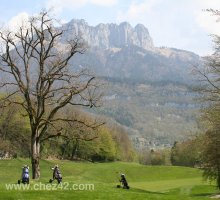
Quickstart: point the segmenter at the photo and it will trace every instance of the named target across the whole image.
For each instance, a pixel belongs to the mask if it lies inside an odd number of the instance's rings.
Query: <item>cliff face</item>
[[[84,20],[71,20],[70,22],[64,25],[64,28],[68,30],[65,34],[67,38],[71,38],[75,35],[81,35],[91,48],[96,47],[103,49],[107,49],[117,47],[122,47],[128,45],[133,45],[138,46],[147,50],[150,50],[154,48],[152,39],[149,34],[148,30],[143,25],[139,24],[133,28],[129,23],[125,22],[121,23],[120,25],[114,24],[100,24],[94,27],[93,26],[89,26]]]

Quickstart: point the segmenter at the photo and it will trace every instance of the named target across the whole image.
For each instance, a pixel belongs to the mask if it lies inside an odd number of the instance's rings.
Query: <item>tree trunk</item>
[[[31,153],[32,169],[32,177],[33,179],[37,179],[40,178],[40,168],[39,164],[40,158],[40,142],[38,137],[35,137],[37,136],[33,134],[32,136],[31,145]]]
[[[217,173],[217,186],[218,190],[220,190],[220,165]]]
[[[75,145],[72,150],[71,160],[73,160],[77,158],[77,153],[79,146],[79,141],[77,138],[76,141]]]

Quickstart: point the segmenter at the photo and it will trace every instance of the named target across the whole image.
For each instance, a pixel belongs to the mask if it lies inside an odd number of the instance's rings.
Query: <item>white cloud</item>
[[[143,2],[139,3],[137,1],[133,1],[129,7],[127,11],[123,12],[119,11],[118,13],[117,20],[120,21],[137,21],[141,22],[143,19],[143,15],[145,15],[145,16],[150,14],[154,11],[154,7],[158,5],[161,1],[162,0],[144,0]]]
[[[7,24],[7,27],[5,27],[11,31],[16,32],[21,26],[25,28],[26,25],[28,21],[29,17],[28,13],[24,12],[20,13],[12,18],[11,18]]]
[[[210,9],[208,8],[216,9],[220,9],[220,1],[218,0],[196,0],[196,2],[198,6],[203,8],[204,9]]]
[[[49,10],[51,7],[56,14],[59,13],[61,13],[64,9],[68,8],[69,9],[77,9],[83,7],[87,2],[87,0],[47,0],[46,2],[46,6]]]
[[[220,35],[220,29],[219,25],[220,27],[219,21],[217,24],[217,19],[220,17],[212,16],[211,13],[207,12],[199,12],[196,17],[196,21],[200,27],[204,29],[208,34],[215,34]]]
[[[116,5],[117,4],[117,0],[91,0],[87,2],[91,2],[89,3],[100,6],[107,6],[107,7]]]
[[[53,10],[56,14],[61,13],[62,13],[64,9],[68,9],[73,10],[81,8],[89,4],[97,5],[99,6],[103,6],[107,7],[116,5],[118,0],[47,0],[46,2],[46,6],[49,10],[49,8],[53,8]]]
[[[3,32],[6,31],[6,32],[11,31],[9,32],[16,33],[18,31],[20,27],[23,27],[23,30],[27,29],[28,27],[27,23],[29,19],[29,17],[28,13],[25,12],[21,12],[23,13],[20,13],[13,17],[7,22],[3,23],[3,24],[1,28]],[[3,49],[4,44],[2,47],[3,41],[4,40],[0,39],[0,47],[1,45],[0,53],[4,52],[4,47]]]
[[[197,6],[201,9],[199,9],[194,13],[195,17],[195,20],[198,25],[199,26],[205,30],[208,34],[216,34],[220,35],[220,32],[219,25],[217,22],[217,20],[220,18],[216,16],[211,15],[213,14],[204,10],[212,8],[212,9],[216,9],[220,10],[220,1],[218,0],[213,0],[209,1],[205,0],[196,0],[197,2]]]

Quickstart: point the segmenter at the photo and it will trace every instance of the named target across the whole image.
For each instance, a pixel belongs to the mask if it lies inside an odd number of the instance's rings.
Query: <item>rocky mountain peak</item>
[[[81,65],[91,69],[98,74],[102,76],[121,78],[125,78],[135,80],[162,81],[175,81],[187,83],[193,79],[188,75],[191,71],[192,65],[197,65],[200,61],[199,55],[183,50],[165,47],[154,47],[153,42],[147,28],[143,24],[138,24],[134,27],[126,21],[119,24],[111,23],[107,24],[101,23],[96,26],[91,26],[84,20],[75,20],[75,19],[63,25],[62,29],[69,30],[64,32],[64,37],[62,43],[69,39],[73,39],[77,35],[83,38],[88,44],[90,48],[82,58],[80,57],[75,58],[73,65],[77,66]]]
[[[118,48],[125,46],[129,46],[134,45],[145,49],[150,50],[154,49],[154,45],[147,28],[143,25],[139,24],[133,27],[127,22],[123,22],[118,25],[113,23],[109,24],[105,24],[101,23],[96,26],[89,26],[87,22],[82,19],[78,20],[74,19],[68,23],[63,25],[64,28],[70,30],[65,32],[65,38],[71,38],[75,35],[79,35],[83,37],[86,42],[88,43],[91,48],[96,47],[103,49]]]

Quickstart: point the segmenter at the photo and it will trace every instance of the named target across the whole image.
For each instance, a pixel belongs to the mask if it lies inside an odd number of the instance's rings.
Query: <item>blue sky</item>
[[[91,25],[96,25],[100,23],[120,23],[124,21],[128,21],[133,26],[139,23],[144,24],[148,29],[153,39],[155,46],[162,46],[173,47],[193,51],[198,54],[205,55],[212,53],[212,46],[210,34],[220,34],[219,23],[216,23],[216,18],[201,10],[208,8],[220,9],[220,0],[16,0],[1,0],[0,7],[0,24],[8,24],[12,27],[17,25],[24,18],[39,12],[43,8],[49,8],[53,7],[53,11],[57,18],[65,22],[67,22],[74,18],[79,19],[84,19]]]

